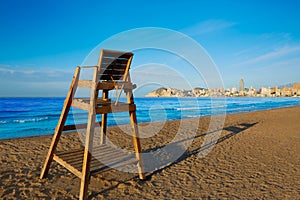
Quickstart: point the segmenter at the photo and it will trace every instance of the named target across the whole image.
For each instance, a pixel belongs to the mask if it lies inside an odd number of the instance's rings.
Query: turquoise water
[[[137,107],[137,117],[139,123],[146,122],[172,120],[207,116],[225,114],[247,112],[259,110],[263,110],[300,105],[300,98],[136,98],[135,100]],[[59,118],[63,103],[65,98],[0,98],[0,139],[14,138],[47,134],[52,134]],[[67,120],[67,124],[80,123],[86,123],[87,115],[84,111],[73,109]],[[125,124],[129,123],[128,113],[120,113],[116,114],[109,114],[108,121],[108,125],[112,125]]]

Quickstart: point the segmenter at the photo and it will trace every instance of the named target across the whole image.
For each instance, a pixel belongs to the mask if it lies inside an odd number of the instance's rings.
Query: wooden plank
[[[108,99],[108,95],[107,94],[107,98],[98,98],[96,102],[98,104],[108,104],[112,102],[111,99]]]
[[[83,155],[84,148],[77,148],[79,149],[74,149],[66,151],[62,151],[54,153],[57,154],[55,155],[62,156],[72,154],[78,154],[80,151]],[[116,149],[114,148],[109,145],[103,144],[105,145],[100,145],[93,147],[93,151],[97,152],[98,151],[109,151],[113,149]]]
[[[73,160],[68,160],[67,162],[71,164],[69,165],[73,165],[72,166],[80,171],[82,171],[83,167],[82,169],[83,165],[83,156],[81,159]],[[91,164],[91,161],[90,162]]]
[[[83,161],[82,159],[81,162],[75,163],[70,163],[71,165],[79,171],[81,172],[82,171]]]
[[[83,129],[87,127],[87,124],[74,124],[70,125],[65,125],[63,131],[67,131],[79,129]]]
[[[123,58],[109,57],[105,57],[102,59],[101,68],[103,67],[106,68],[106,66],[113,65],[125,65],[123,64],[127,65],[128,59],[129,58]]]
[[[86,129],[87,127],[87,123],[83,124],[77,124],[69,125],[65,125],[63,131],[67,131],[81,129]],[[100,127],[101,126],[101,122],[97,122],[95,123],[97,127],[97,123]]]
[[[116,82],[102,81],[104,82],[99,82],[97,88],[99,90],[111,90],[115,89],[116,84],[119,88],[121,88],[123,84],[123,88],[126,89],[132,89],[136,88],[136,85],[128,82]]]
[[[87,105],[91,104],[90,103],[90,99],[88,98],[75,98],[74,97],[73,102],[76,102],[73,104],[77,104],[78,102],[78,104],[85,103]],[[98,98],[97,100],[96,98],[96,103],[99,104],[109,104],[111,101],[111,99],[106,99]]]
[[[89,110],[89,103],[84,102],[86,101],[82,101],[79,99],[73,99],[72,106],[83,110]]]
[[[123,162],[119,163],[117,162],[113,164],[109,165],[99,165],[95,164],[95,165],[91,167],[91,176],[97,174],[97,173],[106,171],[111,170],[111,169],[120,167],[132,164],[136,164],[138,162],[134,159],[130,159],[132,160],[127,160]]]
[[[110,151],[104,152],[105,151],[101,152],[93,152],[93,156],[97,158],[98,156],[100,159],[100,156],[102,160],[102,158],[104,159],[108,159],[120,156],[127,156],[130,154],[123,153],[119,151],[121,150],[113,149],[108,150]]]
[[[97,108],[96,109],[96,113],[99,114],[107,113],[118,112],[125,112],[129,111],[132,112],[136,110],[136,108],[135,104],[127,105],[129,104],[117,104],[119,105],[104,106]]]
[[[97,68],[99,66],[82,66],[79,68]]]
[[[82,178],[82,173],[75,168],[67,162],[55,154],[54,153],[53,159],[61,165],[68,169],[71,172],[75,175],[80,178]]]
[[[93,157],[90,163],[90,175],[94,175],[94,174],[112,169],[112,168],[124,166],[131,164],[137,164],[138,161],[133,157],[128,157],[127,155],[127,157],[110,160],[110,163],[106,164],[105,165],[95,158]],[[78,177],[80,178],[81,176],[82,165],[83,163],[81,159],[81,162],[75,163],[71,161],[71,162],[64,160],[57,156],[55,156],[55,161],[56,161]]]
[[[75,159],[67,157],[69,158],[65,158],[59,155],[55,154],[57,158],[58,156],[59,158],[59,159],[64,161],[64,162],[69,164],[67,165],[70,165],[77,169],[77,170],[81,172],[82,165],[83,161],[83,152],[82,150],[81,158],[77,158]],[[74,166],[73,163],[74,162],[76,161],[77,163],[77,160],[81,160],[81,166],[79,167]],[[76,154],[71,154],[74,155]]]
[[[108,50],[102,50],[103,54],[102,54],[104,58],[129,58],[133,56],[133,53],[129,52],[114,51]]]
[[[65,125],[63,129],[63,131],[65,131],[76,130],[79,125],[78,123],[78,125],[74,124],[72,125]],[[81,127],[84,128],[86,128],[86,126]]]
[[[123,60],[128,59],[132,58],[133,54],[131,53],[127,53],[123,54],[119,56],[118,55],[118,59],[125,59]]]
[[[75,153],[71,154],[60,155],[56,154],[57,155],[62,159],[67,161],[70,162],[74,161],[79,160],[82,162],[83,156],[83,152],[84,152],[83,150],[81,151],[76,154]]]
[[[82,162],[78,162],[80,160],[77,160],[77,162],[72,161],[65,161],[74,168],[78,170],[78,171],[82,171],[83,162],[82,158],[80,161]],[[90,164],[90,168],[92,169],[96,169],[92,167],[94,167],[98,168],[104,165],[101,163],[96,159],[92,157]]]
[[[82,172],[83,161],[83,157],[82,155],[81,159],[81,162],[78,162],[78,160],[80,160],[80,159],[75,160],[70,160],[62,159],[63,161],[67,163],[71,166],[74,166],[72,167],[76,169],[80,172]]]
[[[100,162],[106,162],[104,163],[110,167],[111,166],[116,166],[118,164],[122,164],[122,163],[127,161],[130,160],[135,160],[137,163],[136,157],[135,159],[134,155],[121,155],[113,157],[111,159],[105,160],[100,160]]]
[[[124,152],[120,152],[120,149],[116,149],[108,146],[104,147],[100,147],[96,152],[94,148],[94,150],[92,160],[91,162],[96,162],[97,158],[99,157],[106,162],[110,164],[114,162],[119,161],[125,160],[133,158],[131,153]],[[83,157],[83,149],[79,149],[75,150],[66,152],[61,152],[54,154],[58,157],[65,162],[79,170],[82,165],[83,161],[82,159]],[[100,149],[102,151],[97,151]]]
[[[93,153],[103,152],[118,151],[122,150],[123,149],[115,148],[107,144],[101,144],[101,145],[93,149]]]
[[[126,70],[119,69],[113,68],[115,69],[104,70],[106,71],[100,72],[100,75],[106,75],[104,74],[109,75],[117,75],[121,76],[119,75],[124,75],[125,71]]]
[[[90,167],[91,155],[91,151],[93,148],[93,140],[95,124],[96,113],[95,111],[96,101],[98,97],[97,84],[99,80],[98,68],[94,68],[93,81],[92,88],[91,86],[91,91],[90,104],[88,108],[88,122],[86,135],[85,140],[85,146],[83,160],[82,170],[82,174],[80,188],[80,193],[79,198],[83,200],[83,199],[87,199],[87,194],[88,186],[90,175]]]
[[[113,148],[107,145],[103,145],[99,147],[96,149],[104,150],[102,149],[107,150],[98,155],[94,156],[95,155],[93,152],[93,156],[90,163],[91,167],[92,170],[99,171],[107,170],[113,167],[120,166],[129,165],[127,164],[137,163],[137,161],[133,155],[134,154],[124,152],[120,152],[120,150],[118,149]],[[81,173],[83,161],[82,156],[83,158],[83,153],[84,149],[78,149],[74,150],[65,152],[61,152],[54,154],[54,160],[58,162],[60,164],[65,167],[74,174],[79,177],[81,176]],[[99,160],[95,157],[100,156],[102,160]],[[104,164],[100,162],[105,161],[106,166],[104,166]],[[98,169],[100,168],[101,170]]]
[[[125,71],[126,65],[125,68],[118,68],[108,69],[101,71],[100,70],[100,75],[124,75]]]
[[[99,161],[104,164],[110,166],[112,166],[116,164],[117,163],[121,163],[127,161],[125,160],[135,159],[135,157],[131,155],[118,155],[110,158],[109,157],[103,158],[99,157]],[[97,158],[96,156],[95,158]]]
[[[71,165],[80,171],[81,171],[83,163],[83,153],[80,157],[74,158],[69,158],[65,159],[67,158],[62,158],[59,156],[61,159],[62,160],[64,160],[67,164],[68,162],[70,166]]]
[[[74,98],[73,101],[76,102],[83,103],[81,102],[88,104],[90,103],[90,98]],[[111,102],[111,99],[106,98],[108,99],[98,98],[96,100],[97,105],[98,104],[103,103],[107,103]]]
[[[102,145],[98,145],[93,148],[93,151],[97,152],[98,151],[104,151],[114,149],[113,147],[108,144],[100,144]]]
[[[114,57],[103,57],[102,59],[101,66],[102,68],[103,63],[106,67],[108,63],[108,65],[109,65],[114,62],[116,58]]]
[[[136,164],[137,162],[138,161],[134,158],[127,160],[119,163],[117,162],[109,166],[105,165],[99,166],[101,167],[95,166],[95,168],[93,167],[90,173],[92,174],[90,175],[94,175],[100,172],[102,172],[113,168],[125,166],[131,164]]]
[[[115,150],[115,148],[113,148],[106,144],[101,144],[101,145],[93,149],[93,155],[94,153],[97,154],[99,152],[103,152],[101,153],[105,154],[113,150]]]
[[[123,61],[121,61],[125,63],[103,63],[100,68],[99,73],[102,73],[107,70],[125,71],[126,70],[127,62],[126,63]]]
[[[83,97],[81,98],[73,98],[73,101],[76,101],[88,103],[90,102],[90,98]]]
[[[83,163],[84,149],[82,149],[84,148],[80,149],[80,151],[76,153],[76,152],[66,154],[56,153],[56,155],[60,157],[62,159],[69,163],[74,163],[78,162],[79,163],[80,161],[81,165]]]
[[[103,162],[102,164],[99,160],[94,157],[93,156],[91,163],[91,170],[98,168],[102,166],[103,166]]]
[[[83,154],[83,148],[78,148],[80,149],[70,150],[71,151],[56,152],[55,154],[60,157],[63,158],[65,156],[72,155],[76,154],[75,155],[79,154]]]
[[[68,93],[64,102],[64,104],[58,123],[55,129],[54,135],[46,158],[44,165],[41,172],[40,178],[42,179],[46,177],[47,175],[53,158],[54,152],[56,148],[66,121],[75,92],[77,88],[77,84],[79,79],[80,71],[80,67],[76,67],[76,68],[70,87]]]
[[[119,157],[107,160],[93,158],[92,162],[91,163],[91,167],[92,169],[96,169],[104,165],[108,166],[110,168],[120,165],[125,165],[122,163],[126,163],[127,164],[129,160],[132,163],[136,163],[138,162],[134,156],[121,156]]]
[[[81,163],[82,165],[82,161],[84,149],[83,148],[76,151],[65,152],[61,153],[55,153],[61,158],[68,161],[68,162],[72,162],[72,164]],[[104,147],[93,148],[93,156],[95,155],[100,156],[105,155],[109,155],[113,150],[112,148]]]
[[[113,53],[124,54],[124,53],[132,55],[134,54],[132,52],[128,52],[113,50],[107,49],[103,49],[101,50],[105,53]]]
[[[99,168],[104,165],[100,162],[100,161],[93,157],[92,158],[90,162],[90,169],[94,169]],[[76,161],[75,163],[75,161],[71,161],[70,163],[72,166],[80,171],[82,170],[83,163],[81,159],[81,162]]]
[[[116,164],[116,163],[120,163],[127,160],[134,158],[134,159],[136,158],[131,156],[133,155],[129,155],[121,154],[116,156],[115,153],[113,157],[111,156],[114,154],[108,154],[110,153],[104,154],[103,153],[101,158],[101,156],[94,156],[94,152],[92,155],[92,159],[90,163],[91,167],[95,169],[97,165],[100,166],[104,164],[110,166],[112,166]],[[63,159],[63,160],[79,170],[81,169],[82,163],[83,165],[82,159],[71,159],[67,158],[69,159]],[[97,159],[98,158],[100,159]],[[102,163],[103,162],[105,163]]]
[[[111,152],[117,149],[110,147],[108,146],[110,145],[105,145],[104,143],[105,147],[103,148],[97,148],[93,149],[93,156],[95,152],[95,155],[98,155],[101,154],[99,155],[104,154],[109,154],[109,152]]]
[[[92,88],[91,87],[92,85],[92,81],[90,80],[79,80],[78,83],[78,87]]]
[[[105,74],[101,74],[100,76],[100,80],[114,81],[119,80],[123,80],[124,75],[113,75]]]
[[[117,53],[112,53],[114,54],[110,53],[108,54],[106,53],[104,57],[105,58],[111,58],[122,59],[126,60],[130,59],[131,56],[132,58],[132,54],[128,53],[119,54]]]

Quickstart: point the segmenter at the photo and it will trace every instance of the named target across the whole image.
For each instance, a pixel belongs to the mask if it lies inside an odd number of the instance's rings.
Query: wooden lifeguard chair
[[[66,168],[71,172],[81,179],[80,192],[79,199],[86,199],[90,176],[111,167],[136,163],[140,179],[145,179],[143,168],[143,163],[141,155],[141,148],[138,131],[136,115],[136,108],[132,91],[136,86],[131,83],[129,70],[133,56],[132,52],[123,52],[108,50],[101,50],[98,65],[96,66],[77,67],[73,77],[71,85],[64,103],[60,118],[56,127],[54,134],[40,177],[41,179],[46,177],[50,168],[50,163],[54,160]],[[118,151],[106,143],[107,114],[113,112],[129,112],[130,121],[132,130],[133,140],[133,144],[135,152],[135,156],[127,152]],[[62,132],[78,129],[79,128],[86,128],[84,148],[76,149],[65,152],[56,152],[56,148]],[[88,111],[88,120],[86,124],[65,125],[66,120],[71,106]],[[125,91],[127,102],[119,102],[119,95],[114,102],[109,97],[109,90],[120,90],[117,92]],[[89,98],[73,98],[78,87],[90,88],[91,93]],[[79,80],[80,72],[81,68],[93,68],[93,75],[92,80]],[[93,146],[95,123],[100,124],[100,145]],[[108,158],[109,165],[105,165],[95,158],[95,153],[99,158],[103,157]],[[101,122],[96,122],[98,113],[101,115]],[[102,95],[99,99],[98,95],[101,89]]]

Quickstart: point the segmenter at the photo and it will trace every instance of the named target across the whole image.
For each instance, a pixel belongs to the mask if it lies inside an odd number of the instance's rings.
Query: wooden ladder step
[[[96,113],[99,114],[107,113],[120,112],[131,112],[136,111],[136,105],[134,104],[120,103],[116,104],[118,105],[112,104],[108,106],[100,106],[96,108]]]
[[[116,106],[115,103],[115,101],[99,99],[97,101],[96,113],[99,114],[109,113],[116,112],[132,112],[136,110],[136,106],[135,104],[131,104],[118,102]],[[73,106],[80,109],[87,110],[88,112],[90,105],[90,100],[86,98],[74,98],[72,102],[72,106]]]
[[[87,127],[87,123],[83,123],[85,124],[79,124],[65,125],[63,129],[63,131],[68,131],[80,129],[86,129]],[[95,122],[95,124],[99,124],[97,125],[101,126],[101,122]]]
[[[123,88],[125,90],[132,90],[136,88],[136,84],[132,84],[131,82],[117,81],[119,82],[103,81],[98,83],[97,88],[99,90],[112,90],[116,89],[116,85],[119,88]]]
[[[112,169],[110,168],[120,167],[132,164],[137,164],[138,161],[133,153],[129,153],[121,149],[112,147],[112,146],[105,144],[93,148],[90,173],[91,175],[107,170]],[[83,162],[84,148],[79,148],[81,149],[77,149],[69,151],[59,152],[55,153],[53,159],[60,164],[66,168],[75,175],[81,178],[82,172],[81,174]]]
[[[136,85],[131,83],[132,82],[118,81],[119,82],[102,81],[97,84],[97,89],[100,90],[112,90],[116,89],[116,87],[125,89],[130,90],[132,90],[136,88]],[[78,87],[91,88],[92,86],[92,81],[90,80],[79,80],[78,83]]]
[[[72,106],[76,107],[77,108],[85,110],[89,110],[90,100],[89,98],[74,98],[72,101]],[[96,104],[99,105],[108,106],[112,104],[112,101],[109,99],[97,99],[97,100]]]

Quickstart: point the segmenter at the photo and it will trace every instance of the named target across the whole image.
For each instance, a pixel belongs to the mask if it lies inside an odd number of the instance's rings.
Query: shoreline
[[[292,107],[227,115],[220,137],[216,140],[216,144],[206,157],[200,158],[198,154],[202,152],[201,147],[208,133],[210,117],[187,119],[183,124],[178,121],[168,121],[164,123],[157,122],[141,124],[144,130],[153,130],[161,125],[161,128],[157,134],[141,139],[142,148],[143,152],[152,152],[156,156],[156,161],[167,162],[172,155],[164,154],[161,148],[173,141],[174,136],[178,134],[195,134],[185,154],[174,162],[168,164],[155,171],[147,173],[147,180],[143,182],[138,181],[137,174],[128,173],[112,170],[92,176],[89,188],[89,197],[96,199],[154,199],[194,198],[199,199],[217,198],[222,199],[234,198],[289,199],[299,196],[300,174],[299,136],[300,125],[299,121],[300,115],[300,106]],[[0,140],[0,158],[2,162],[0,170],[0,197],[6,199],[44,199],[57,198],[77,199],[80,181],[79,179],[59,165],[53,162],[47,179],[39,180],[40,171],[51,143],[52,135],[43,135],[14,139]],[[116,145],[122,148],[128,149],[132,148],[131,136],[127,135],[118,127],[108,127],[108,137]],[[58,150],[74,149],[80,146],[80,140],[77,133],[71,132],[62,135]],[[174,147],[182,147],[183,143],[179,140]],[[197,130],[190,127],[198,122]],[[145,164],[149,166],[149,160],[145,160]],[[184,129],[178,129],[182,125]]]

